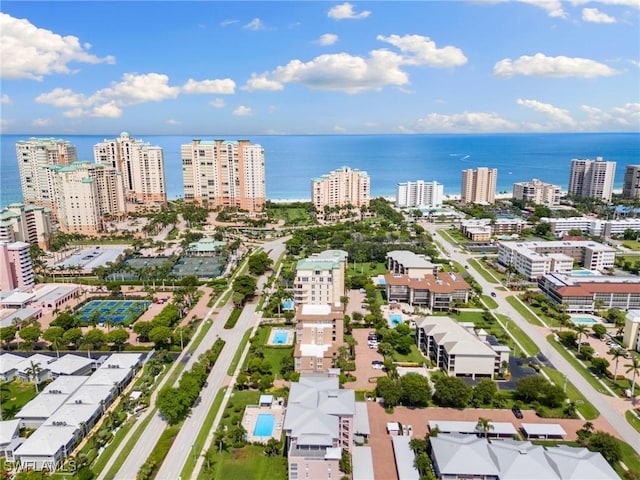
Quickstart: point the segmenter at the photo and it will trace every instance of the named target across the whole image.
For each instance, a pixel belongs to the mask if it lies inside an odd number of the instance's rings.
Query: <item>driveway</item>
[[[383,370],[374,369],[371,362],[375,360],[384,361],[384,357],[375,349],[368,348],[367,339],[369,332],[374,330],[367,328],[352,329],[352,334],[357,343],[355,348],[356,354],[356,370],[354,374],[356,377],[356,381],[343,384],[345,388],[360,390],[374,390],[376,385],[375,381],[379,377],[387,375]]]

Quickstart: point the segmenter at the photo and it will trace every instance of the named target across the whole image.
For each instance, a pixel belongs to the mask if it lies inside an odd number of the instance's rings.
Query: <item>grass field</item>
[[[36,397],[37,393],[33,384],[34,383],[25,383],[15,380],[11,382],[2,384],[0,398],[0,403],[2,410],[2,420],[8,420],[13,419],[20,409],[31,400]]]
[[[484,267],[478,260],[469,258],[468,263],[488,282],[493,284],[497,284],[501,283],[493,276],[491,272]]]
[[[271,207],[266,210],[270,219],[284,221],[285,225],[302,225],[314,223],[314,218],[307,213],[307,209],[301,206],[280,206],[276,207]]]
[[[577,408],[578,410],[586,420],[593,420],[599,416],[599,412],[582,394],[571,382],[567,381],[566,384],[566,393],[568,398],[572,401],[576,402]],[[564,375],[560,372],[552,368],[544,367],[543,370],[555,384],[564,388],[565,380]]]
[[[632,411],[629,410],[625,412],[625,416],[629,424],[631,424],[640,434],[640,417],[632,412]]]
[[[541,321],[528,309],[524,306],[522,302],[514,296],[507,297],[507,302],[522,316],[530,323],[537,326],[543,326]]]
[[[353,262],[349,264],[347,270],[347,274],[352,275],[365,275],[370,277],[376,275],[384,274],[389,273],[387,269],[386,264],[382,263],[355,263],[355,268]]]
[[[410,353],[406,355],[403,355],[395,351],[392,354],[392,358],[394,362],[410,362],[420,364],[429,363],[429,360],[424,357],[416,345],[412,345]]]
[[[640,243],[639,241],[631,240],[621,240],[622,244],[626,247],[632,250],[636,251],[640,251]]]
[[[282,456],[278,456],[268,457],[263,453],[264,447],[252,445],[248,445],[240,449],[229,449],[229,451],[224,451],[214,457],[216,460],[211,472],[203,469],[198,478],[201,480],[219,479],[230,480],[260,480],[283,479],[287,478],[287,466],[286,459]]]
[[[488,308],[493,309],[498,308],[498,304],[496,302],[492,297],[485,295],[484,296],[483,294],[482,299]]]

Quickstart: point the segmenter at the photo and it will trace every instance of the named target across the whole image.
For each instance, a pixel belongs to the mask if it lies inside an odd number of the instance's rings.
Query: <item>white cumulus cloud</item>
[[[183,85],[182,92],[188,94],[234,94],[235,90],[235,82],[231,79],[219,79],[198,81],[190,79]]]
[[[3,93],[0,99],[0,103],[3,104],[10,104],[11,102],[11,100],[9,96],[10,95],[4,94]]]
[[[451,46],[447,46],[440,48],[437,47],[435,42],[428,37],[417,35],[407,35],[403,36],[395,35],[386,36],[378,35],[377,39],[395,46],[405,55],[404,63],[408,65],[427,65],[433,67],[449,67],[462,65],[467,63],[467,58],[459,48]]]
[[[276,91],[283,90],[284,86],[281,82],[268,78],[268,73],[265,73],[258,75],[254,73],[244,86],[242,88],[243,90],[250,91],[264,90],[265,91]]]
[[[219,109],[224,108],[225,104],[225,102],[223,99],[217,98],[210,102],[209,103],[209,104],[211,107]]]
[[[56,107],[65,108],[74,108],[83,106],[86,102],[86,99],[84,95],[76,93],[69,89],[57,88],[49,92],[38,95],[35,99],[36,103],[50,104]]]
[[[517,99],[516,103],[527,108],[531,109],[548,117],[552,122],[566,126],[571,126],[576,124],[576,121],[573,119],[568,111],[547,103],[544,103],[537,100],[527,99]]]
[[[87,43],[81,44],[79,39],[74,36],[62,36],[46,29],[38,28],[27,20],[15,18],[5,13],[0,13],[0,74],[3,79],[19,79],[24,78],[36,80],[42,80],[45,75],[58,74],[68,74],[73,73],[69,63],[86,63],[90,64],[107,63],[115,63],[114,57],[108,56],[101,58],[88,52],[92,46]]]
[[[51,119],[43,118],[37,118],[32,121],[32,126],[37,127],[44,127],[48,126],[52,124],[52,120]]]
[[[119,118],[123,113],[121,108],[117,105],[115,101],[112,101],[107,103],[96,105],[89,113],[89,117],[108,118]]]
[[[494,65],[493,75],[500,77],[510,77],[514,75],[538,76],[547,77],[580,77],[587,78],[616,75],[618,72],[606,65],[590,59],[575,57],[568,57],[564,56],[550,57],[540,53],[530,56],[522,56],[515,60],[508,58],[501,60]]]
[[[251,108],[246,106],[240,105],[242,106],[238,106],[233,112],[233,115],[238,116],[251,116],[253,113]]]
[[[343,3],[343,4],[335,6],[330,9],[328,13],[328,17],[336,20],[351,19],[360,19],[367,18],[372,12],[364,10],[359,13],[355,13],[353,5],[348,2]]]
[[[588,3],[598,3],[608,5],[614,5],[632,7],[640,9],[640,0],[571,0],[571,3],[575,5],[582,5]]]
[[[245,29],[256,31],[265,29],[264,23],[258,18],[255,18],[252,20],[247,24],[242,27]]]
[[[318,44],[323,46],[327,46],[335,44],[338,40],[338,36],[334,34],[327,33],[320,36],[320,38],[315,42]]]
[[[543,9],[546,11],[549,17],[557,17],[562,18],[566,17],[566,13],[563,8],[562,2],[559,0],[517,0],[523,3],[529,4]]]
[[[460,133],[485,132],[504,132],[513,131],[515,127],[513,123],[500,117],[497,113],[491,112],[465,112],[454,114],[444,114],[432,113],[422,118],[418,119],[413,129],[407,129],[403,127],[401,129],[405,131],[412,131],[418,133],[443,132]]]
[[[582,11],[582,19],[587,22],[596,23],[616,23],[615,17],[610,16],[605,13],[600,11],[596,8],[584,8]]]

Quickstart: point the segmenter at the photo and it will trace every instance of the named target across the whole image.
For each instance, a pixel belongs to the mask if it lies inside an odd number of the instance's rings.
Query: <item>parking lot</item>
[[[357,343],[355,348],[356,354],[356,371],[352,373],[356,376],[356,381],[344,384],[345,388],[371,390],[375,389],[377,378],[386,375],[385,371],[381,369],[375,369],[372,365],[372,361],[384,361],[383,356],[375,349],[369,348],[367,339],[372,329],[366,328],[352,329],[352,334]]]

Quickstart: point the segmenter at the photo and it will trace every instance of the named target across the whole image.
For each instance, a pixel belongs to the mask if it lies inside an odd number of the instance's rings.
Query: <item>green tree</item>
[[[402,396],[401,401],[403,405],[409,406],[422,407],[427,406],[431,396],[431,390],[429,382],[424,376],[414,373],[410,373],[400,377],[399,381],[402,392]]]
[[[154,327],[151,322],[145,321],[137,321],[133,326],[133,330],[142,340],[147,341],[149,340],[149,334]]]
[[[473,399],[474,403],[478,406],[483,405],[491,405],[497,393],[497,388],[496,384],[492,379],[484,378],[474,387],[473,392]]]
[[[35,361],[30,361],[30,366],[25,369],[25,373],[28,379],[33,381],[35,388],[36,392],[40,392],[39,391],[38,385],[40,381],[40,375],[43,370],[39,363],[33,362]]]
[[[476,425],[476,430],[482,432],[486,440],[488,438],[489,432],[495,428],[490,419],[483,417],[479,417],[478,421]]]
[[[280,442],[274,438],[270,438],[265,446],[264,451],[264,453],[267,457],[278,456],[280,452]]]
[[[106,335],[106,341],[112,343],[117,346],[120,350],[123,345],[128,341],[129,335],[127,331],[121,328],[116,329],[112,330]]]
[[[612,357],[615,362],[614,373],[614,381],[618,381],[617,380],[618,367],[620,358],[625,357],[626,353],[621,349],[616,348],[610,350],[609,353]]]
[[[617,463],[622,457],[622,452],[618,440],[609,433],[602,431],[596,431],[590,435],[587,441],[587,449],[601,453],[606,460],[611,464]]]
[[[639,372],[640,374],[640,357],[635,356],[631,359],[631,363],[624,366],[628,367],[626,374],[632,372],[632,382],[631,395],[633,398],[635,393],[636,377]]]
[[[607,330],[605,326],[599,323],[596,323],[592,328],[592,330],[595,336],[599,339],[600,339],[604,338],[605,334],[606,334]]]
[[[98,328],[94,328],[86,332],[85,336],[84,334],[83,344],[94,349],[98,349],[103,346],[106,342],[106,336],[104,332]]]
[[[182,388],[173,388],[169,387],[161,390],[157,397],[156,404],[161,415],[171,425],[175,425],[185,418],[190,407],[188,395]]]
[[[48,341],[51,345],[51,347],[55,349],[57,354],[59,354],[59,349],[63,342],[64,328],[56,326],[51,326],[43,332],[42,336],[44,340]]]
[[[237,277],[234,281],[232,286],[232,290],[236,293],[242,296],[242,303],[244,303],[254,296],[256,288],[257,283],[255,278],[247,275],[242,275]]]
[[[384,405],[387,407],[392,407],[396,406],[400,403],[402,396],[402,392],[398,382],[387,377],[381,377],[377,379],[376,391],[377,397],[382,397],[384,400]]]
[[[75,327],[65,331],[63,335],[62,340],[66,345],[71,344],[76,348],[83,337],[82,331],[79,327]]]
[[[40,325],[30,325],[21,328],[18,333],[20,337],[24,340],[26,349],[31,349],[41,336],[42,331]]]
[[[159,348],[166,346],[168,342],[172,335],[172,331],[169,327],[163,326],[159,326],[153,328],[149,333],[149,340],[155,344]]]
[[[574,329],[578,335],[577,346],[577,350],[579,354],[581,350],[581,346],[582,336],[585,335],[588,331],[588,327],[583,324],[579,324],[574,326]]]
[[[598,357],[599,358],[593,358],[591,361],[591,366],[594,372],[600,375],[605,375],[607,370],[610,365],[609,361],[607,359]]]
[[[0,341],[8,343],[14,340],[16,335],[17,330],[16,326],[12,325],[6,327],[0,328]]]
[[[51,324],[53,326],[58,326],[64,329],[65,331],[73,328],[81,326],[82,322],[80,318],[67,312],[64,312],[59,314],[56,318]]]
[[[461,408],[468,406],[473,394],[472,388],[465,383],[461,378],[455,377],[441,377],[436,380],[435,385],[435,389],[434,400],[437,405],[446,407]]]
[[[249,271],[252,275],[259,276],[265,273],[272,265],[273,261],[266,252],[261,251],[249,257],[248,263],[248,267]]]

